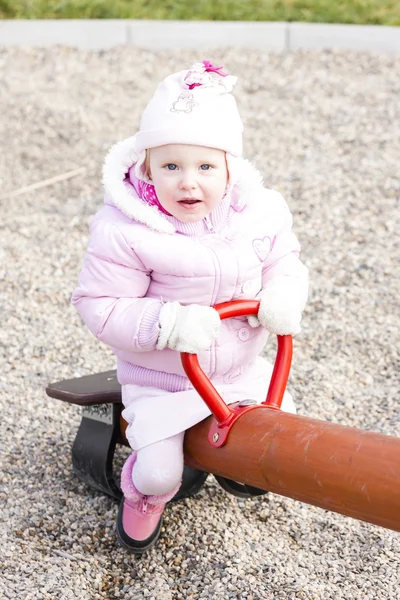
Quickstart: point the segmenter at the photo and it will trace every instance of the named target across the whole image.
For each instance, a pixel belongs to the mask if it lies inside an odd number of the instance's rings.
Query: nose
[[[194,190],[196,187],[196,180],[194,175],[192,171],[187,170],[182,173],[181,179],[179,185],[179,189],[183,191],[186,190]]]

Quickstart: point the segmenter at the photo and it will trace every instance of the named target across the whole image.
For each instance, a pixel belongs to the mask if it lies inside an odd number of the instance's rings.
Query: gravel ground
[[[211,478],[196,497],[168,506],[160,544],[144,557],[129,556],[116,543],[114,523],[118,506],[110,499],[86,488],[71,473],[70,449],[80,418],[78,409],[48,399],[43,390],[48,382],[114,368],[113,355],[90,336],[69,303],[87,243],[88,220],[101,204],[100,171],[103,157],[111,143],[135,133],[141,110],[157,82],[167,74],[206,56],[239,76],[237,95],[246,128],[246,156],[253,160],[263,174],[267,185],[282,191],[294,212],[295,230],[303,245],[303,259],[310,269],[312,287],[301,336],[297,337],[290,385],[301,414],[399,436],[399,190],[400,60],[380,55],[331,52],[300,52],[284,56],[251,51],[189,52],[147,52],[127,47],[101,52],[86,52],[60,47],[50,49],[0,49],[1,155],[1,261],[2,299],[1,438],[3,442],[2,575],[0,597],[16,599],[133,599],[179,600],[185,598],[218,600],[399,599],[400,539],[398,534],[275,495],[244,501],[225,494]],[[28,193],[4,199],[7,192],[83,166],[86,174]]]

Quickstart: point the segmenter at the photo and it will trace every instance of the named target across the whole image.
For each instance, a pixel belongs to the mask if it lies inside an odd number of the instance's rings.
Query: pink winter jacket
[[[170,349],[156,350],[159,331],[159,313],[163,303],[176,300],[185,305],[194,303],[208,306],[236,299],[253,299],[273,277],[291,277],[296,291],[293,300],[302,310],[306,302],[308,285],[307,270],[298,258],[300,246],[291,230],[292,218],[287,205],[279,193],[264,188],[259,174],[247,160],[239,159],[237,165],[237,181],[215,210],[199,223],[183,223],[142,201],[126,181],[126,173],[137,159],[134,136],[114,146],[105,160],[103,179],[106,193],[104,206],[94,217],[90,226],[90,238],[78,284],[71,300],[93,334],[113,349],[117,357],[117,374],[121,384],[133,383],[173,391],[181,391],[192,387],[183,370],[179,353]],[[269,334],[261,327],[251,328],[245,318],[223,320],[220,335],[207,352],[199,354],[200,364],[212,381],[230,383],[239,379],[244,369],[261,353]]]

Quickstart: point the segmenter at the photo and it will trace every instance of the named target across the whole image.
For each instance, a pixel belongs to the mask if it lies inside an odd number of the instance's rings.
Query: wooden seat
[[[83,406],[89,406],[107,404],[121,403],[121,387],[117,379],[116,370],[112,370],[104,372],[98,373],[92,375],[69,379],[49,384],[46,388],[47,395],[51,397],[65,402]]]

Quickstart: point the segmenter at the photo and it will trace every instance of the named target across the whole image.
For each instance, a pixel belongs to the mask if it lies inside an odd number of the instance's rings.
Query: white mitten
[[[159,319],[160,331],[157,343],[157,349],[161,350],[167,347],[180,352],[185,352],[196,354],[209,348],[214,340],[218,337],[220,330],[221,322],[217,311],[210,307],[193,304],[185,307],[178,302],[167,302],[161,309]]]
[[[295,335],[301,332],[301,328],[300,324],[302,316],[301,308],[302,304],[294,287],[292,281],[288,278],[278,278],[275,280],[271,280],[259,295],[260,305],[257,317],[252,315],[247,318],[249,323],[253,328],[261,325],[271,333],[278,335]]]

